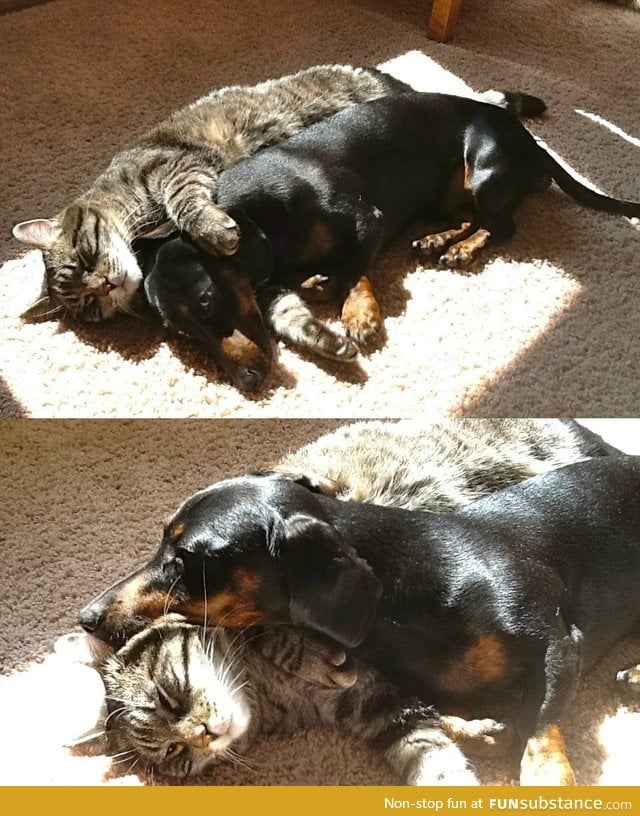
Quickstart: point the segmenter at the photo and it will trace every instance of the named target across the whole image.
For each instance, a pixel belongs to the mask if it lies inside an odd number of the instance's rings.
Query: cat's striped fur
[[[310,685],[292,673],[298,655],[286,630],[249,631],[240,634],[224,630],[207,631],[182,623],[165,623],[136,634],[102,669],[107,696],[106,736],[110,753],[165,775],[179,777],[201,774],[217,762],[231,760],[268,735],[284,735],[308,727],[332,727],[377,747],[405,783],[415,785],[454,784],[477,784],[477,779],[461,750],[446,733],[446,722],[440,720],[432,709],[403,696],[372,670],[359,667],[357,683],[347,688],[326,688]],[[500,727],[492,721],[474,721],[484,734]],[[278,651],[280,666],[275,666],[270,657]]]
[[[64,310],[88,322],[106,319],[120,311],[130,310],[142,277],[132,246],[134,238],[169,226],[185,232],[214,254],[232,254],[237,247],[238,231],[235,222],[215,205],[218,173],[267,145],[276,144],[313,123],[353,104],[374,99],[407,86],[379,71],[342,65],[324,65],[250,87],[234,86],[214,91],[166,119],[117,154],[87,192],[78,197],[54,219],[36,219],[15,225],[14,236],[23,242],[42,249],[45,263],[45,287],[35,312]]]
[[[475,418],[428,423],[421,420],[372,420],[348,424],[284,456],[272,469],[294,477],[303,475],[315,490],[348,501],[369,502],[386,506],[434,512],[443,512],[459,508],[485,495],[553,469],[593,456],[603,455],[614,450],[599,438],[573,420],[512,418]]]

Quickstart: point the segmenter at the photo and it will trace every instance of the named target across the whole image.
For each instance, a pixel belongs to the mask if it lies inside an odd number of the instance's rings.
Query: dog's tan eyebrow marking
[[[168,531],[171,541],[174,542],[182,535],[186,527],[186,525],[184,521],[177,522],[171,527],[172,521],[171,519],[168,526]]]

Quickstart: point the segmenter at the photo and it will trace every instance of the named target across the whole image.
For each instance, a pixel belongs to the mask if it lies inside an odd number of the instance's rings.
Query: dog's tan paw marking
[[[347,334],[361,345],[378,332],[382,325],[382,316],[376,299],[372,291],[371,285],[367,277],[363,276],[350,291],[343,305],[341,318]]]
[[[553,786],[575,785],[576,781],[574,773],[566,754],[565,742],[560,729],[557,725],[553,725],[528,740],[521,763],[520,776],[520,785]]]
[[[451,237],[450,233],[437,233],[435,234],[427,235],[412,242],[412,247],[428,255],[433,255],[445,249]]]

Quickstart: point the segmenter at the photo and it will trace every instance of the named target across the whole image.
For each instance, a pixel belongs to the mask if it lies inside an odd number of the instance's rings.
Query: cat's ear
[[[289,592],[289,613],[293,623],[327,635],[344,646],[355,647],[363,641],[369,631],[376,605],[382,591],[381,584],[368,563],[357,555],[354,549],[347,544],[332,525],[306,514],[296,514],[280,522],[275,544],[279,552]]]
[[[25,244],[41,249],[49,249],[59,236],[61,231],[60,222],[56,219],[35,219],[18,223],[12,229],[13,237]]]

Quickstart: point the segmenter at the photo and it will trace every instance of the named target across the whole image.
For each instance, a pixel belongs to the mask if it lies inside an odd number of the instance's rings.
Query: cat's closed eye
[[[168,709],[171,713],[176,714],[180,712],[181,706],[180,702],[168,693],[163,688],[160,684],[156,682],[156,689],[159,701],[165,709]]]
[[[173,742],[169,743],[166,749],[165,756],[166,759],[176,756],[183,751],[185,747],[183,743]]]

